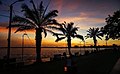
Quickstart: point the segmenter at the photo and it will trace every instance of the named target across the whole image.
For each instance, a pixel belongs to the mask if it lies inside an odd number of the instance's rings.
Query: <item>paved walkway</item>
[[[113,68],[113,69],[110,74],[120,74],[120,57],[119,59]]]

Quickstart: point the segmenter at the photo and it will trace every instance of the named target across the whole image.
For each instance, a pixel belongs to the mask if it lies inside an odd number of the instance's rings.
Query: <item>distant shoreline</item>
[[[97,46],[97,48],[111,48],[116,47],[120,47],[120,46]],[[73,48],[96,48],[93,46],[82,46],[80,47],[70,47]],[[43,48],[68,48],[66,47],[40,47]],[[37,48],[35,47],[10,47],[13,48]],[[9,48],[7,47],[0,47],[1,48]]]

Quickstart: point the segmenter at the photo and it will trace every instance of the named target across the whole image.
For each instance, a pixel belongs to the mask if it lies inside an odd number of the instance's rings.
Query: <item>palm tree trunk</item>
[[[96,37],[93,37],[94,43],[94,47],[97,49],[95,50],[99,50],[97,48],[97,42]]]
[[[37,28],[36,31],[36,62],[41,62],[42,61],[41,58],[41,48],[42,36],[42,29],[41,28]]]
[[[71,50],[71,40],[70,35],[67,40],[68,50],[70,56],[72,56],[72,54],[70,50]]]

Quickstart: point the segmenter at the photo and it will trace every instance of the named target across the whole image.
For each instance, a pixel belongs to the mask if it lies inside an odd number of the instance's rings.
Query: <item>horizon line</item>
[[[78,47],[80,46],[77,47],[75,46],[70,48],[96,48],[93,46],[84,46]],[[40,47],[43,48],[69,48],[67,47]],[[12,48],[37,48],[35,47],[9,47]],[[111,46],[96,46],[99,47],[103,48],[106,47],[113,47],[113,45],[109,45]],[[1,48],[9,48],[7,47],[0,47]],[[120,45],[118,46],[116,47],[120,47]]]

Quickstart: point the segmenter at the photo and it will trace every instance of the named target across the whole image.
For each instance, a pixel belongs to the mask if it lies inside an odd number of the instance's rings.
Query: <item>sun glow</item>
[[[45,39],[44,37],[44,33],[43,36],[42,43],[42,47],[67,47],[67,40],[65,39],[61,41],[57,42],[55,42],[56,38],[57,37],[52,36],[49,32],[48,35]],[[12,30],[11,39],[12,43],[11,41],[11,46],[21,46],[22,44],[22,36],[25,32],[24,31],[22,32],[14,33],[16,29],[14,27]],[[30,46],[35,47],[35,30],[28,30],[27,32],[26,30],[27,36],[24,36],[24,42],[26,47]],[[4,43],[0,44],[0,46],[7,46],[7,33],[8,29],[4,27],[0,27],[0,38],[1,36],[0,41]],[[75,45],[79,46],[83,46],[84,44],[84,42],[82,40],[74,38],[73,40],[72,38],[72,46],[77,46]],[[118,40],[113,40],[111,39],[107,41],[107,44],[110,45],[116,44],[119,45],[120,43],[120,41]],[[88,46],[94,45],[92,38],[90,39],[86,39],[85,41],[85,45]],[[103,37],[103,40],[97,39],[98,41],[98,45],[102,45],[100,46],[106,45],[106,42]],[[85,36],[84,32],[80,32],[78,33]]]

